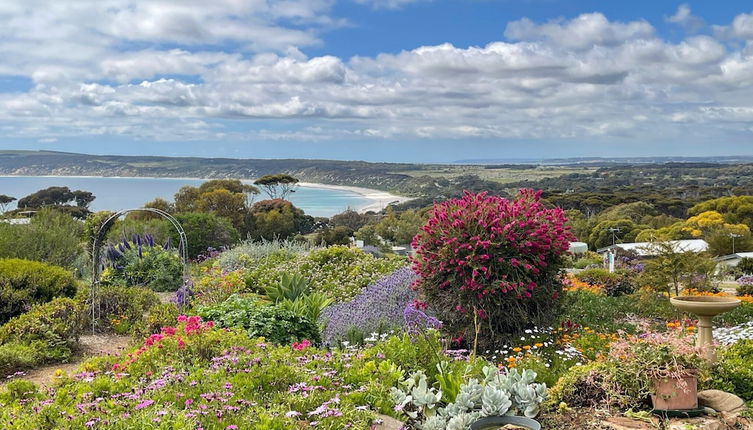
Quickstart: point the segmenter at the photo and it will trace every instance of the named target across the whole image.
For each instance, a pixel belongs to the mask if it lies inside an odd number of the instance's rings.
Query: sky
[[[98,154],[155,155],[250,158],[311,158],[379,161],[448,162],[464,159],[535,159],[573,157],[753,155],[753,2],[725,1],[424,0],[3,0],[0,4],[0,149],[52,150]]]

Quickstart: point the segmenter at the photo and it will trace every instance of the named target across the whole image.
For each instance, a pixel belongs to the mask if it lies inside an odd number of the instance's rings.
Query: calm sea
[[[71,177],[18,177],[0,176],[0,194],[12,196],[18,199],[41,189],[53,186],[66,186],[73,190],[85,190],[93,193],[96,197],[90,206],[90,210],[120,210],[140,207],[146,202],[158,197],[171,201],[176,191],[184,185],[199,186],[203,180],[163,178],[125,178]],[[296,206],[304,210],[306,214],[314,216],[331,216],[348,208],[357,209],[370,203],[369,199],[350,191],[310,187],[301,187],[289,198]],[[263,199],[265,195],[261,193],[255,200]]]

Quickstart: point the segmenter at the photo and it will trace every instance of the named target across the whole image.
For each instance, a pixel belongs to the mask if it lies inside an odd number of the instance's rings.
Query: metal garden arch
[[[178,233],[179,237],[179,243],[178,250],[183,266],[183,279],[186,280],[188,275],[187,268],[188,259],[187,255],[187,240],[185,232],[178,220],[168,213],[162,210],[154,208],[139,208],[135,209],[128,209],[119,211],[107,218],[100,226],[94,238],[92,250],[92,269],[91,300],[92,332],[94,332],[97,318],[97,311],[101,312],[100,305],[96,294],[102,267],[101,255],[101,250],[104,238],[112,226],[113,222],[122,216],[134,212],[148,212],[156,214],[169,221]]]

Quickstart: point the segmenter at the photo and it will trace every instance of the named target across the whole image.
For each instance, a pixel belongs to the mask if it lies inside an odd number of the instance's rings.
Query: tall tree
[[[268,195],[270,199],[275,199],[279,198],[284,200],[290,194],[296,191],[298,187],[299,180],[291,175],[281,173],[279,174],[265,175],[255,181],[254,184],[259,186]]]

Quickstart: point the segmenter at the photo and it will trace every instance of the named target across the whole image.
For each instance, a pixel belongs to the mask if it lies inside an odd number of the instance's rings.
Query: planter
[[[536,421],[527,417],[511,416],[496,416],[494,417],[490,417],[482,418],[475,422],[471,426],[471,430],[497,430],[502,426],[510,424],[512,425],[521,427],[528,430],[541,430],[541,425]]]
[[[665,378],[657,379],[653,380],[654,393],[650,396],[655,410],[679,410],[698,409],[697,386],[697,376],[688,376],[679,379]],[[684,380],[684,383],[679,382]]]

